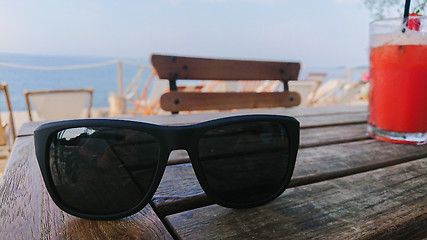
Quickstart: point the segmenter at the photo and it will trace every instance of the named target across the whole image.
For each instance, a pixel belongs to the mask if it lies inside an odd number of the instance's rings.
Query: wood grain
[[[308,116],[297,116],[296,118],[300,123],[301,129],[312,128],[331,126],[346,125],[358,124],[362,123],[366,123],[367,119],[367,112],[361,113],[339,114],[330,115]]]
[[[326,145],[357,141],[370,139],[370,137],[366,135],[366,124],[362,122],[362,124],[344,125],[322,127],[312,128],[305,128],[301,129],[300,134],[300,149],[305,148]],[[187,152],[184,150],[177,151],[173,151],[169,157],[168,165],[173,165],[185,163],[189,163],[190,161]]]
[[[229,209],[214,205],[172,215],[167,217],[168,220],[182,239],[349,239],[400,239],[421,239],[427,236],[427,212],[426,208],[427,196],[427,158],[369,172],[286,190],[284,194],[272,202],[256,208],[240,210]]]
[[[158,74],[160,79],[185,79],[189,80],[193,79],[204,80],[280,80],[285,81],[298,79],[300,64],[295,62],[248,61],[244,60],[231,60],[223,59],[201,58],[176,56],[156,55],[152,55],[151,62],[153,66]]]
[[[326,145],[365,140],[369,139],[366,133],[366,123],[361,123],[357,124],[332,126],[312,128],[307,128],[303,126],[303,129],[300,130],[300,149],[305,148]]]
[[[156,215],[149,204],[140,212],[130,217],[115,221],[92,221],[76,218],[61,211],[51,200],[43,183],[37,161],[35,157],[34,148],[33,137],[28,136],[26,137],[19,137],[16,142],[4,175],[0,183],[0,239],[124,239],[172,239],[172,238],[160,220]]]
[[[369,171],[388,166],[402,163],[423,157],[427,157],[427,145],[421,146],[396,144],[374,140],[360,141],[299,149],[295,169],[289,187],[304,185]],[[165,174],[155,195],[153,200],[160,215],[166,215],[178,212],[178,211],[192,209],[193,207],[211,203],[206,197],[200,196],[204,194],[196,178],[192,169],[191,164],[184,164],[182,165],[175,165],[167,167]],[[163,199],[167,196],[168,197],[166,203]],[[369,151],[361,151],[361,149],[369,149]]]
[[[168,164],[172,165],[181,164],[176,166],[167,168],[159,189],[157,194],[164,196],[156,196],[156,200],[159,205],[165,205],[173,200],[180,201],[190,200],[196,202],[206,200],[198,197],[203,192],[199,185],[195,183],[195,174],[190,163],[188,155],[185,151],[173,151],[170,156]],[[325,127],[302,129],[300,133],[300,155],[302,150],[302,149],[317,146],[331,145],[335,144],[359,141],[369,139],[366,135],[366,124],[361,124],[348,125]],[[173,192],[161,193],[162,189],[172,189]],[[174,181],[172,181],[172,178],[178,180],[179,185]],[[310,158],[309,154],[303,158]],[[299,157],[297,163],[301,161]],[[173,176],[169,181],[169,176]]]
[[[421,239],[427,236],[427,212],[426,208],[427,176],[427,145],[419,146],[388,143],[367,138],[365,132],[367,114],[366,107],[329,107],[325,108],[282,108],[205,113],[204,114],[155,116],[128,119],[167,125],[179,125],[199,122],[227,116],[258,113],[292,115],[301,122],[301,144],[293,177],[289,187],[280,197],[268,204],[255,208],[243,210],[232,210],[215,205],[206,197],[197,181],[185,151],[174,151],[170,158],[172,165],[168,166],[152,203],[135,215],[116,221],[90,221],[76,218],[60,211],[51,200],[44,187],[34,154],[32,131],[41,123],[26,124],[21,130],[3,177],[0,181],[0,239],[169,239],[173,238],[192,239],[384,239]]]
[[[226,117],[253,114],[268,114],[293,116],[299,120],[302,128],[311,128],[324,126],[345,125],[359,123],[365,123],[367,119],[367,110],[365,105],[360,107],[337,107],[333,108],[329,107],[320,107],[312,108],[308,107],[304,108],[280,108],[243,110],[216,112],[209,112],[198,114],[161,115],[142,116],[134,117],[114,117],[111,119],[118,119],[138,121],[162,125],[184,125],[197,123],[214,119]],[[41,122],[28,122],[24,124],[18,132],[18,136],[25,136],[32,135],[35,129],[47,121]]]
[[[301,96],[296,92],[290,92],[287,91],[283,92],[264,92],[260,93],[252,92],[214,92],[210,93],[204,92],[168,92],[163,94],[160,99],[160,105],[163,110],[172,112],[183,111],[206,110],[222,110],[262,108],[287,107],[291,107],[298,106],[301,102]]]

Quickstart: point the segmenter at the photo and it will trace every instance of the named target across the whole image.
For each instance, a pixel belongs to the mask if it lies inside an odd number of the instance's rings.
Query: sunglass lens
[[[228,125],[209,130],[200,139],[198,148],[200,164],[210,192],[223,201],[234,204],[249,204],[267,199],[276,194],[282,187],[287,175],[289,163],[289,150],[288,135],[285,127],[278,123],[272,122],[249,122]]]
[[[159,144],[153,136],[144,132],[127,129],[104,127],[82,127],[63,130],[58,132],[51,137],[49,152],[49,164],[51,175],[57,194],[67,206],[77,211],[89,214],[115,214],[132,209],[143,199],[152,183],[154,174],[158,163],[159,149]]]

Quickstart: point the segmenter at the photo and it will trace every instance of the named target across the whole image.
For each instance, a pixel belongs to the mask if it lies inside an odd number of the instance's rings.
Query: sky
[[[9,53],[70,56],[97,56],[115,59],[126,58],[148,59],[152,53],[170,54],[188,56],[258,60],[297,61],[307,66],[316,67],[355,67],[368,65],[368,52],[369,22],[374,19],[361,0],[122,0],[75,0],[71,1],[45,0],[0,0],[0,53]]]

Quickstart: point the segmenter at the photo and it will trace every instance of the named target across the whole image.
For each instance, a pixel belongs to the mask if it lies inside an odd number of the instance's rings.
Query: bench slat
[[[301,99],[299,93],[295,92],[285,92],[265,92],[261,93],[251,92],[222,92],[224,93],[214,92],[207,93],[205,92],[169,92],[162,95],[160,100],[161,108],[166,111],[178,112],[178,111],[209,110],[221,110],[240,109],[245,108],[249,109],[256,108],[292,107],[300,105]]]
[[[160,79],[185,79],[189,80],[193,79],[202,80],[280,80],[285,81],[298,79],[300,64],[295,62],[283,62],[261,61],[233,60],[222,59],[200,58],[160,55],[152,55],[151,62],[158,74]]]

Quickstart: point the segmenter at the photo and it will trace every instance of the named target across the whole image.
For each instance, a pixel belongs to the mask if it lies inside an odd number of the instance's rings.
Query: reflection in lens
[[[205,176],[210,190],[219,198],[230,203],[250,203],[267,198],[278,192],[284,181],[288,169],[289,147],[287,133],[285,128],[280,124],[269,122],[255,122],[251,123],[242,123],[229,125],[207,131],[201,138],[199,142],[199,157],[204,176]]]
[[[159,148],[158,142],[149,134],[134,130],[103,127],[87,128],[83,127],[63,130],[58,132],[52,137],[49,154],[51,175],[58,194],[68,206],[82,212],[93,214],[109,214],[122,212],[136,206],[144,197],[151,183],[158,162]]]

